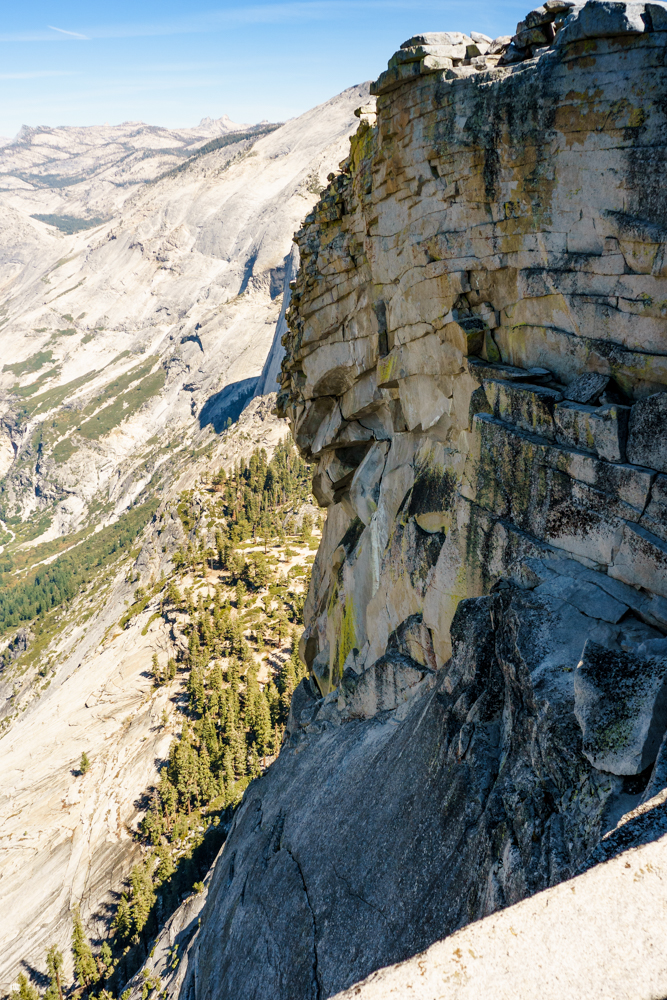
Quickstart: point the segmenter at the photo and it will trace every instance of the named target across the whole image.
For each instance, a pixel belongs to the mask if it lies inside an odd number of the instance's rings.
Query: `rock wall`
[[[513,39],[421,34],[405,42],[374,86],[378,104],[363,105],[350,153],[296,238],[302,262],[292,293],[279,405],[303,454],[317,463],[314,494],[329,513],[308,596],[301,653],[312,675],[295,693],[285,749],[268,773],[250,788],[216,867],[181,991],[182,997],[325,997],[479,919],[574,875],[621,816],[666,784],[667,674],[667,329],[667,198],[665,185],[667,8],[660,4],[549,1],[522,21]],[[653,947],[652,938],[637,932],[636,949]]]

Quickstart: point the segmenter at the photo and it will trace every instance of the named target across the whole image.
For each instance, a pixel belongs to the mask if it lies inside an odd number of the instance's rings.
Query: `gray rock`
[[[554,34],[553,29],[549,23],[543,23],[541,27],[537,27],[527,28],[515,35],[514,40],[515,44],[520,48],[525,48],[529,46],[535,46],[539,47],[547,45],[553,40]]]
[[[667,543],[636,524],[627,523],[623,526],[621,543],[615,555],[613,563],[609,568],[609,575],[635,587],[641,587],[663,598],[667,598]]]
[[[561,394],[554,390],[528,383],[502,380],[484,380],[484,386],[493,415],[497,418],[528,432],[551,440],[555,439],[553,414],[555,404],[562,399]]]
[[[545,570],[593,583],[620,602],[628,605],[643,621],[652,626],[656,626],[663,630],[667,629],[667,600],[656,595],[647,595],[636,588],[606,574],[595,571],[575,560],[547,556],[543,562]],[[537,559],[532,569],[535,571]]]
[[[667,731],[661,742],[648,784],[641,797],[640,804],[645,803],[665,789],[667,786]]]
[[[576,402],[583,404],[591,404],[596,402],[609,383],[610,377],[593,372],[587,372],[577,378],[570,383],[564,393],[564,398]]]
[[[384,470],[389,443],[385,441],[378,441],[373,444],[356,470],[350,486],[350,501],[358,517],[368,526],[373,514],[377,509],[381,478]]]
[[[513,40],[507,47],[500,58],[499,65],[508,65],[513,63],[522,61],[526,58],[527,54],[526,50],[518,47]]]
[[[248,788],[212,877],[199,930],[179,974],[182,998],[302,1000],[328,997],[383,966],[407,958],[459,928],[571,876],[599,841],[603,813],[615,784],[595,771],[581,754],[581,736],[573,712],[573,637],[592,623],[562,601],[511,590],[461,602],[452,627],[453,659],[395,711],[293,734],[268,772]],[[405,677],[426,669],[400,652],[388,654],[381,669]],[[405,648],[418,623],[413,621],[395,635],[394,643]]]
[[[667,543],[667,475],[657,475],[652,485],[649,501],[640,520],[642,526]]]
[[[505,36],[500,36],[492,41],[488,51],[488,55],[498,54],[504,52],[506,48],[511,44],[512,36],[507,35]]]
[[[555,13],[551,11],[545,6],[541,6],[529,12],[524,21],[527,28],[539,27],[544,24],[552,22],[555,17]]]
[[[618,622],[628,610],[628,606],[616,600],[597,586],[588,582],[560,576],[541,583],[535,590],[535,593],[557,597],[568,602],[588,616],[612,623]]]
[[[467,45],[471,42],[471,38],[460,32],[429,32],[412,36],[408,40],[401,44],[400,48],[405,49],[420,45],[429,46]]]
[[[644,10],[644,3],[635,3],[615,2],[615,0],[588,0],[584,7],[569,16],[564,27],[557,37],[557,45],[566,44],[587,38],[600,38],[642,33],[646,30],[646,25],[642,17]]]
[[[667,638],[663,637],[655,637],[657,638],[648,639],[641,643],[637,648],[637,653],[644,656],[651,657],[667,657]]]
[[[627,450],[628,460],[634,464],[645,466],[663,472],[667,472],[667,392],[660,392],[639,401],[632,406],[629,422]]]
[[[319,692],[316,692],[310,679],[305,677],[297,686],[292,697],[285,733],[287,738],[291,737],[301,728],[305,720],[307,724],[315,710],[319,699]]]
[[[319,652],[315,657],[310,667],[314,679],[323,695],[327,694],[330,688],[330,651],[328,646],[325,650]]]
[[[619,463],[624,462],[629,408],[613,403],[602,407],[589,406],[567,401],[557,406],[554,411],[556,440],[565,446],[587,451],[609,462]]]
[[[431,671],[404,655],[389,652],[360,674],[357,678],[349,679],[339,704],[343,719],[370,718],[381,712],[393,711],[402,703],[407,701],[413,690]]]
[[[638,774],[655,761],[661,741],[667,727],[667,658],[648,658],[620,651],[611,651],[588,639],[575,674],[575,713],[583,731],[583,752],[593,765],[601,770],[621,775]]]
[[[651,24],[653,31],[667,31],[667,8],[664,3],[646,3],[645,8],[646,13],[651,20]]]
[[[335,1000],[488,1000],[494,998],[505,1000],[590,1000],[594,998],[640,1000],[667,996],[667,968],[664,939],[664,883],[667,876],[667,853],[664,841],[667,830],[666,791],[628,813],[590,857],[583,871],[574,879],[544,891],[529,900],[470,925],[406,961],[380,970],[365,980],[336,995]]]

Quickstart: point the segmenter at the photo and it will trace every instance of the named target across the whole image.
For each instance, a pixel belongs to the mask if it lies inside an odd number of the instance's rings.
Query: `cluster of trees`
[[[99,1000],[113,1000],[112,994],[103,987],[116,968],[108,942],[103,943],[98,956],[94,957],[90,943],[85,933],[78,908],[72,910],[72,930],[71,943],[74,962],[75,982],[71,987],[65,982],[63,969],[64,963],[62,951],[54,944],[47,950],[46,959],[48,985],[43,995],[43,1000],[61,1000],[70,995],[79,996],[84,992],[90,995],[95,988],[100,989]],[[39,1000],[38,989],[22,972],[17,979],[18,990],[16,994],[19,1000]],[[127,1000],[129,989],[120,1000]]]
[[[311,470],[309,465],[303,461],[292,444],[286,441],[278,445],[270,462],[264,449],[256,449],[249,461],[242,461],[227,475],[222,468],[213,479],[213,487],[220,495],[221,512],[229,526],[229,541],[233,545],[244,540],[260,536],[264,539],[277,538],[284,539],[284,514],[279,509],[289,504],[305,502],[311,491]]]
[[[132,870],[128,890],[122,896],[114,922],[117,938],[126,941],[136,940],[145,928],[161,888],[170,882],[179,865],[176,856],[183,843],[192,839],[192,829],[201,825],[205,813],[222,810],[234,804],[251,779],[261,774],[261,758],[278,753],[293,691],[306,672],[297,655],[295,639],[292,653],[282,666],[276,679],[260,689],[257,677],[257,665],[253,659],[244,662],[233,656],[224,671],[219,663],[208,669],[192,664],[187,682],[188,714],[181,735],[172,741],[168,761],[141,825],[141,834],[153,848],[146,860]],[[202,842],[197,837],[182,857],[192,860],[192,846],[198,847]]]
[[[182,731],[173,740],[157,787],[152,789],[140,831],[146,850],[142,861],[133,867],[113,919],[113,949],[105,942],[95,957],[86,939],[77,913],[74,917],[73,947],[79,993],[99,993],[100,1000],[113,1000],[112,992],[136,971],[149,941],[167,915],[178,906],[185,892],[196,890],[222,844],[233,809],[250,781],[260,774],[265,759],[278,753],[294,689],[306,672],[297,655],[297,627],[300,622],[308,574],[302,566],[299,586],[289,589],[287,578],[277,580],[275,555],[267,551],[268,541],[277,539],[291,556],[284,529],[297,527],[286,520],[285,506],[304,504],[310,493],[310,470],[290,444],[279,445],[270,461],[261,449],[226,475],[222,469],[212,478],[214,497],[191,491],[181,496],[178,512],[189,539],[176,561],[176,573],[168,581],[160,580],[148,592],[139,587],[122,623],[141,611],[156,593],[161,592],[161,613],[179,612],[188,643],[177,659],[152,657],[152,675],[157,686],[171,682],[179,671],[187,676]],[[271,647],[283,649],[289,639],[290,656],[271,668],[266,682],[260,685],[257,654]],[[52,984],[47,991],[47,1000],[63,1000],[62,957],[54,949],[48,961]],[[207,577],[213,567],[220,571],[215,587],[183,588],[177,576],[189,570]],[[38,1000],[35,988],[25,978],[19,981],[21,1000]],[[302,541],[311,538],[314,521],[306,514],[298,524]],[[264,551],[248,551],[241,543],[261,537]],[[84,753],[80,769],[85,774],[91,762]]]
[[[132,543],[154,514],[157,506],[157,500],[130,509],[115,523],[90,536],[70,551],[61,555],[48,565],[39,567],[17,583],[13,574],[15,568],[11,556],[6,556],[0,563],[0,634],[22,622],[37,618],[74,597],[100,567],[107,564],[129,549]]]

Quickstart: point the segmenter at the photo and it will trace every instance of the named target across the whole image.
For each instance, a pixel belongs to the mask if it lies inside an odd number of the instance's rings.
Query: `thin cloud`
[[[90,40],[89,36],[75,32],[70,31],[53,26],[46,26],[51,30],[59,33],[68,37],[74,38],[80,40]]]
[[[355,14],[392,11],[442,10],[442,0],[372,0],[292,0],[287,2],[247,5],[209,11],[196,12],[185,17],[156,22],[101,25],[94,27],[84,27],[86,34],[65,31],[51,26],[53,30],[74,38],[84,40],[193,34],[230,29],[251,24],[255,25],[328,20],[344,17],[350,18]],[[481,0],[449,0],[448,9],[450,14],[456,10],[472,12]],[[33,35],[0,35],[0,41],[11,40],[44,40],[41,36]]]
[[[232,30],[249,25],[264,25],[347,19],[352,20],[355,15],[408,11],[413,14],[436,12],[443,15],[443,0],[284,0],[277,3],[260,3],[191,13],[184,17],[152,22],[135,22],[84,27],[85,34],[49,26],[50,32],[24,32],[0,35],[0,41],[63,41],[68,39],[85,40],[150,37],[197,34]],[[447,0],[447,16],[464,14],[474,19],[476,12],[486,12],[489,0]],[[524,10],[517,0],[505,0],[508,10]]]

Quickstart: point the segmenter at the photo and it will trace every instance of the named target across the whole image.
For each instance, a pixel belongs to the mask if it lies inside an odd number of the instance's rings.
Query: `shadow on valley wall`
[[[233,423],[238,419],[242,411],[253,395],[258,382],[258,376],[241,380],[230,384],[220,391],[211,396],[205,403],[200,412],[199,417],[200,429],[212,424],[216,433],[220,433],[226,425],[229,418]]]

